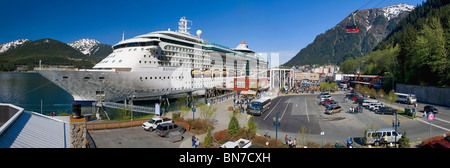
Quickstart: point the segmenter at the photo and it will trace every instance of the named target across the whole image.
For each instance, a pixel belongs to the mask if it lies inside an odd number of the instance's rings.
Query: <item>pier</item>
[[[129,105],[120,103],[110,102],[102,102],[98,101],[100,102],[95,102],[92,104],[98,107],[105,107],[119,109],[125,109],[129,110],[131,107],[131,111],[136,112],[146,113],[151,114],[155,114],[155,108],[153,107],[149,107],[133,105]]]

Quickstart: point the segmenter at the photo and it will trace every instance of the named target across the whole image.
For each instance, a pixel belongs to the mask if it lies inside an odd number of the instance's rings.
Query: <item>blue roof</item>
[[[13,123],[9,125],[7,129],[0,135],[0,148],[69,148],[70,139],[69,128],[69,124],[70,123],[54,119],[50,117],[33,112],[23,111]]]

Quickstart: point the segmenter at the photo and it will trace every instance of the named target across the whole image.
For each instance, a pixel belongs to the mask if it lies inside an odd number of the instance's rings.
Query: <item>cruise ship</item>
[[[179,22],[179,30],[175,31],[157,31],[127,39],[122,34],[122,41],[112,46],[114,51],[91,69],[55,69],[37,68],[37,72],[72,95],[76,102],[91,102],[96,101],[100,98],[104,101],[119,101],[132,98],[136,100],[154,100],[162,97],[173,98],[185,93],[205,94],[205,90],[221,88],[231,90],[237,85],[236,79],[249,78],[251,88],[268,89],[268,80],[267,76],[268,64],[267,60],[263,58],[248,48],[247,44],[243,41],[234,49],[221,45],[213,43],[201,38],[202,30],[197,30],[197,36],[189,34],[188,23],[193,23],[182,16]]]

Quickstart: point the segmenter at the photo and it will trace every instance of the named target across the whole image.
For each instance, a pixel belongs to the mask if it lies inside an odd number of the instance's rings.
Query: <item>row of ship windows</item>
[[[152,89],[151,92],[168,91],[179,90],[191,88],[200,88],[203,86],[193,86],[189,87],[185,87],[175,88],[170,88],[156,89]],[[135,92],[144,92],[144,90],[135,90]],[[147,90],[147,92],[150,92],[150,90]],[[214,86],[212,85],[207,85],[210,86]]]
[[[148,77],[140,77],[141,82],[143,79],[147,80],[148,78]],[[167,77],[168,80],[169,79],[174,79],[175,77],[175,79],[178,77],[170,76],[172,77]],[[164,79],[166,79],[165,75],[164,77],[159,76],[159,79],[163,80]],[[178,78],[180,79],[184,79],[184,76],[179,76]],[[154,77],[154,79],[157,79],[158,79],[158,77]],[[148,79],[153,79],[152,77],[149,77],[150,78]]]
[[[100,63],[108,63],[109,61],[110,60],[105,60]],[[119,60],[118,63],[122,63],[122,60]],[[110,63],[113,63],[117,60],[114,60]]]
[[[164,49],[166,50],[175,51],[184,52],[195,53],[205,55],[210,55],[207,53],[202,51],[198,51],[196,50],[183,48],[179,47],[169,46],[165,46]]]

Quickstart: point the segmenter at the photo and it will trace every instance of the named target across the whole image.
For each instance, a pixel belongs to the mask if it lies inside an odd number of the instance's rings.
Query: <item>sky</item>
[[[45,38],[50,38],[68,43],[84,38],[94,39],[102,43],[113,45],[122,40],[122,32],[125,32],[125,39],[155,31],[168,30],[178,30],[178,20],[183,16],[192,21],[190,33],[194,35],[197,30],[202,30],[202,38],[211,42],[234,48],[242,41],[246,42],[250,49],[258,53],[279,53],[281,64],[289,60],[304,47],[313,42],[316,36],[333,27],[348,16],[352,12],[358,9],[378,8],[401,3],[412,5],[421,4],[423,0],[286,0],[257,0],[253,1],[245,0],[230,1],[220,0],[199,0],[189,1],[167,0],[135,0],[129,1],[107,0],[53,0],[0,0],[0,44],[20,39],[38,40]]]

